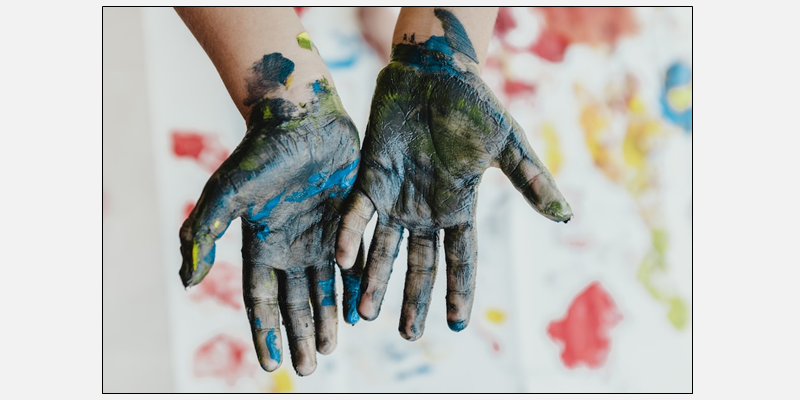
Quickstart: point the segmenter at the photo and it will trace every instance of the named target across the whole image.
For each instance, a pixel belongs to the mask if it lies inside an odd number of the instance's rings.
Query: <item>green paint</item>
[[[312,42],[311,42],[309,34],[306,32],[301,32],[297,37],[297,41],[300,47],[305,49],[312,50]]]
[[[670,322],[676,329],[681,330],[686,327],[689,311],[683,299],[673,294],[669,293],[669,288],[664,286],[661,282],[660,276],[666,273],[667,269],[666,256],[666,252],[668,245],[668,235],[663,229],[651,229],[652,247],[640,264],[637,274],[637,278],[644,286],[648,292],[654,299],[668,307],[667,315]]]
[[[686,305],[683,300],[677,297],[673,297],[669,302],[669,307],[668,318],[675,328],[682,330],[686,325],[688,318],[688,309]]]

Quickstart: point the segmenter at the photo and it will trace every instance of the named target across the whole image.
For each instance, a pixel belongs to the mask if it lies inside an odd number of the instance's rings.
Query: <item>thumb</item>
[[[193,286],[199,283],[210,270],[215,258],[215,241],[222,236],[232,221],[237,215],[233,198],[234,188],[229,184],[224,182],[215,174],[207,183],[197,204],[181,227],[179,235],[181,243],[182,265],[180,271],[180,276],[185,287]]]
[[[502,170],[509,178],[516,188],[526,199],[533,208],[548,219],[558,222],[568,222],[572,216],[571,208],[557,187],[553,178],[546,166],[541,162],[528,142],[523,131],[517,122],[507,115],[506,120],[510,122],[509,126],[510,132],[505,145],[499,156],[499,163]]]

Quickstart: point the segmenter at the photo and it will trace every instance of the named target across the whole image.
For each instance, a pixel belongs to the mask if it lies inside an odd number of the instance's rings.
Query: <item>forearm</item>
[[[467,54],[469,58],[475,57],[474,61],[480,67],[485,63],[489,43],[498,12],[498,7],[436,7],[447,11],[451,14],[439,15],[444,18],[439,18],[434,14],[435,7],[403,7],[398,18],[393,37],[392,46],[402,43],[422,43],[428,40],[432,36],[443,36],[456,50]],[[454,29],[450,29],[446,36],[443,24],[455,25]],[[458,29],[459,24],[463,29]]]
[[[311,94],[308,84],[322,78],[332,82],[329,72],[315,47],[307,39],[307,34],[300,36],[305,30],[292,7],[266,8],[226,8],[176,7],[176,11],[206,52],[218,71],[232,99],[247,122],[253,105],[263,98],[281,97],[296,103],[307,101]],[[259,84],[277,77],[280,85]],[[278,52],[282,57],[264,57]],[[265,74],[272,75],[263,79]]]

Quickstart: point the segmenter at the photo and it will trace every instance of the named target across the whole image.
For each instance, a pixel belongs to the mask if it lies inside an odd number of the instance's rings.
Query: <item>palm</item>
[[[248,132],[240,145],[210,178],[195,208],[185,222],[180,233],[183,258],[181,276],[186,287],[198,284],[209,271],[214,261],[215,240],[222,236],[232,220],[238,217],[242,219],[243,241],[242,247],[245,301],[260,362],[270,372],[281,364],[280,313],[283,317],[295,367],[301,375],[311,374],[316,364],[314,352],[330,353],[336,345],[336,303],[333,250],[341,203],[355,180],[359,160],[358,133],[332,90],[318,81],[315,99],[300,110],[280,99],[267,99],[254,107]],[[356,323],[355,302],[359,281],[349,270],[343,276],[345,283],[345,320],[350,323]]]
[[[361,168],[339,232],[337,259],[344,268],[355,260],[356,243],[372,214],[377,212],[378,220],[362,281],[359,313],[367,320],[377,318],[404,229],[409,230],[408,265],[399,332],[410,341],[422,336],[437,267],[439,230],[443,230],[447,269],[447,319],[451,330],[460,331],[468,325],[475,285],[477,250],[475,223],[476,191],[482,174],[491,166],[500,167],[534,209],[551,220],[567,222],[571,217],[570,208],[557,188],[552,177],[528,144],[523,132],[476,73],[475,57],[468,40],[453,40],[452,36],[464,30],[447,10],[436,9],[436,16],[443,21],[445,37],[434,36],[424,43],[410,42],[396,45],[393,52],[393,61],[379,74],[362,152]]]

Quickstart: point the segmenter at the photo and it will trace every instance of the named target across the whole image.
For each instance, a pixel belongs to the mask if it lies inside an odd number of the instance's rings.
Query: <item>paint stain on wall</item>
[[[233,264],[218,260],[200,285],[197,286],[192,296],[192,300],[200,302],[207,300],[213,301],[220,305],[236,310],[241,310],[244,308],[241,278],[241,268]]]
[[[189,131],[172,130],[171,134],[173,155],[178,158],[188,158],[196,162],[208,172],[214,172],[229,155],[229,151],[221,144],[214,135]]]
[[[546,27],[541,31],[538,39],[530,48],[531,52],[548,61],[557,62],[563,61],[565,52],[570,45],[578,43],[588,44],[592,46],[614,46],[621,37],[635,34],[639,29],[631,7],[537,7],[536,9],[543,17]]]
[[[548,335],[555,341],[563,344],[561,356],[562,362],[569,368],[574,368],[582,364],[592,368],[599,368],[605,361],[610,347],[609,330],[619,322],[622,318],[609,294],[602,287],[599,282],[595,282],[590,285],[575,298],[570,305],[566,315],[563,319],[551,322],[548,326],[547,331]]]
[[[233,386],[237,380],[243,377],[251,376],[254,370],[252,365],[245,360],[245,355],[252,350],[252,344],[237,339],[224,334],[220,334],[210,339],[204,343],[195,351],[194,360],[194,375],[198,377],[211,377],[225,380],[228,385]]]

